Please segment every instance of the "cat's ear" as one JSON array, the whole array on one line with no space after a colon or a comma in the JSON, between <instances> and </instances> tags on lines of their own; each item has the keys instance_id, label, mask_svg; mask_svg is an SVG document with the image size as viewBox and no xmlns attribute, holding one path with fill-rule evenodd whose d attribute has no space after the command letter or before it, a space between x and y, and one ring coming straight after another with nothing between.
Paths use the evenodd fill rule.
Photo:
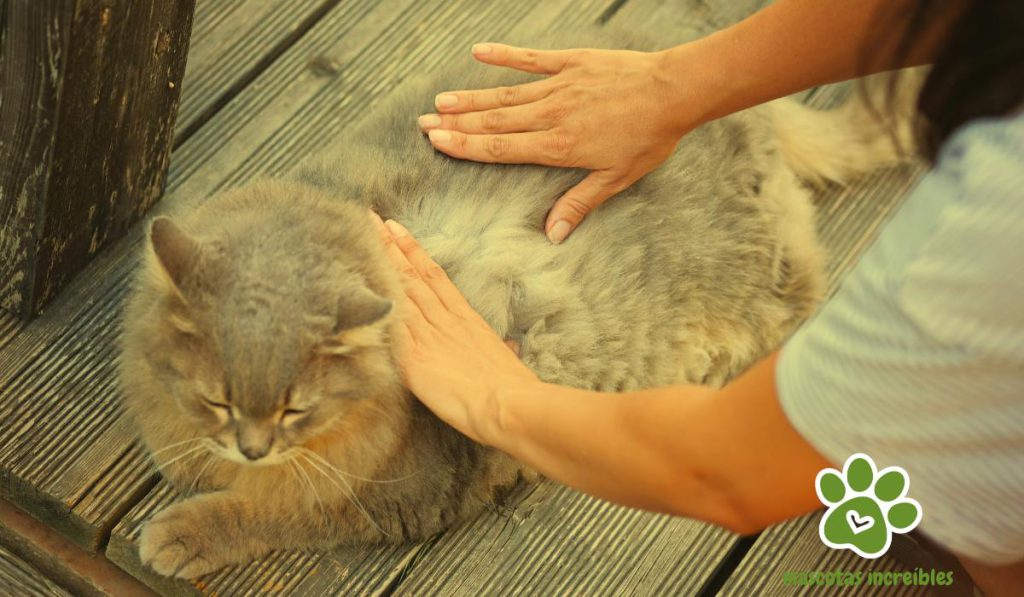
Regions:
<instances>
[{"instance_id":1,"label":"cat's ear","mask_svg":"<svg viewBox=\"0 0 1024 597\"><path fill-rule=\"evenodd\" d=\"M334 326L330 337L322 341L318 349L320 353L331 355L346 355L357 347L381 346L386 342L383 327L371 325L386 317L393 309L393 301L383 298L362 286L358 286L340 296L338 300Z\"/></svg>"},{"instance_id":2,"label":"cat's ear","mask_svg":"<svg viewBox=\"0 0 1024 597\"><path fill-rule=\"evenodd\" d=\"M180 294L184 280L188 273L195 265L200 253L201 245L175 224L169 217L158 217L153 222L150 228L149 242L152 261L151 267L162 280Z\"/></svg>"},{"instance_id":3,"label":"cat's ear","mask_svg":"<svg viewBox=\"0 0 1024 597\"><path fill-rule=\"evenodd\" d=\"M333 332L337 334L345 331L370 325L382 319L391 312L394 302L384 298L364 287L359 286L342 295L338 300L336 320Z\"/></svg>"}]
</instances>

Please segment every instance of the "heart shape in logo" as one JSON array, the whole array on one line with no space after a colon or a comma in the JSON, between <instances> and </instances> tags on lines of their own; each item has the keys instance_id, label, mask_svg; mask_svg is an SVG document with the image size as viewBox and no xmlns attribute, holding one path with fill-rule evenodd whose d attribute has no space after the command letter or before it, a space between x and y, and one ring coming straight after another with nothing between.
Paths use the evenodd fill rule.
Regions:
<instances>
[{"instance_id":1,"label":"heart shape in logo","mask_svg":"<svg viewBox=\"0 0 1024 597\"><path fill-rule=\"evenodd\" d=\"M859 513L854 510L847 513L847 519L854 534L858 534L870 528L874 525L875 521L873 517L867 516L861 517Z\"/></svg>"}]
</instances>

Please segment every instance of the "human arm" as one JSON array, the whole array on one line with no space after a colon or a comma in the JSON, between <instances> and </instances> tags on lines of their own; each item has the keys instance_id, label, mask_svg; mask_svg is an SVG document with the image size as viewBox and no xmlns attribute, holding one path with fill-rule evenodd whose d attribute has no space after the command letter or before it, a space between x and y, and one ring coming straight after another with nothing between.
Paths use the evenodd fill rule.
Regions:
<instances>
[{"instance_id":1,"label":"human arm","mask_svg":"<svg viewBox=\"0 0 1024 597\"><path fill-rule=\"evenodd\" d=\"M468 91L445 91L436 97L437 114L424 115L419 121L436 149L455 157L487 162L530 163L583 168L592 172L556 202L544 227L552 242L560 242L591 210L660 165L669 156L682 136L709 120L814 86L899 66L882 61L863 65L866 48L877 48L879 41L899 39L912 0L849 0L779 0L741 22L699 40L659 52L592 50L539 51L495 44L476 44L473 55L482 62L550 76L541 80L513 87ZM900 65L913 65L929 62L949 18L924 32Z\"/></svg>"},{"instance_id":2,"label":"human arm","mask_svg":"<svg viewBox=\"0 0 1024 597\"><path fill-rule=\"evenodd\" d=\"M400 302L401 321L395 325L403 376L413 393L446 422L476 440L502 450L557 481L617 503L710 521L738 532L752 532L769 524L813 509L818 505L813 486L816 471L828 465L787 423L774 391L774 354L722 390L683 386L618 394L585 391L542 383L502 342L470 306L438 267L403 229L391 222L395 235L383 234L392 260L405 276L406 299Z\"/></svg>"},{"instance_id":3,"label":"human arm","mask_svg":"<svg viewBox=\"0 0 1024 597\"><path fill-rule=\"evenodd\" d=\"M587 391L547 384L495 388L494 405L476 425L486 429L483 441L516 457L551 478L585 492L624 505L704 520L744 534L821 507L814 490L815 474L829 464L790 425L779 406L774 384L775 353L771 355L721 390L691 386L676 386L618 394ZM438 394L432 400L448 399Z\"/></svg>"}]
</instances>

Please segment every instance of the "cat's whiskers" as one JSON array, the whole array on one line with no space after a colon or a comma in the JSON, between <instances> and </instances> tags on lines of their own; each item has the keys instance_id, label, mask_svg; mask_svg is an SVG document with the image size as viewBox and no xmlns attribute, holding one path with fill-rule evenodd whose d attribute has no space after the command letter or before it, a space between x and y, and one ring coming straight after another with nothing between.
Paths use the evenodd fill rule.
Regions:
<instances>
[{"instance_id":1,"label":"cat's whiskers","mask_svg":"<svg viewBox=\"0 0 1024 597\"><path fill-rule=\"evenodd\" d=\"M293 449L298 450L314 458L334 472L340 475L344 475L363 482L384 484L389 483L395 483L407 480L422 473L422 469L401 477L388 479L375 479L363 477L343 470L328 461L322 456L311 449L299 446Z\"/></svg>"},{"instance_id":2,"label":"cat's whiskers","mask_svg":"<svg viewBox=\"0 0 1024 597\"><path fill-rule=\"evenodd\" d=\"M304 479L299 479L300 481L304 480L306 485L308 485L319 507L325 518L327 518L327 510L321 499L314 483L300 463L296 462L296 458L297 454L286 461L290 466L290 467L299 472Z\"/></svg>"},{"instance_id":3,"label":"cat's whiskers","mask_svg":"<svg viewBox=\"0 0 1024 597\"><path fill-rule=\"evenodd\" d=\"M298 455L303 458L316 470L335 485L342 493L348 496L350 500L376 530L386 536L390 536L372 517L359 500L355 492L349 483L342 477L337 475L333 476L323 469L303 451L299 451Z\"/></svg>"},{"instance_id":4,"label":"cat's whiskers","mask_svg":"<svg viewBox=\"0 0 1024 597\"><path fill-rule=\"evenodd\" d=\"M201 445L190 448L183 453L160 465L158 465L158 469L162 472L172 464L185 459L190 460L203 453L204 450L209 451L208 445L202 444Z\"/></svg>"},{"instance_id":5,"label":"cat's whiskers","mask_svg":"<svg viewBox=\"0 0 1024 597\"><path fill-rule=\"evenodd\" d=\"M197 489L199 481L212 464L217 460L218 456L211 451L206 454L207 460L205 464L201 467L194 480L189 487L188 493L191 494Z\"/></svg>"},{"instance_id":6,"label":"cat's whiskers","mask_svg":"<svg viewBox=\"0 0 1024 597\"><path fill-rule=\"evenodd\" d=\"M157 450L150 452L150 457L155 460L156 456L169 450L188 444L198 442L202 442L205 438L195 438L189 439L182 441L176 442L163 447Z\"/></svg>"}]
</instances>

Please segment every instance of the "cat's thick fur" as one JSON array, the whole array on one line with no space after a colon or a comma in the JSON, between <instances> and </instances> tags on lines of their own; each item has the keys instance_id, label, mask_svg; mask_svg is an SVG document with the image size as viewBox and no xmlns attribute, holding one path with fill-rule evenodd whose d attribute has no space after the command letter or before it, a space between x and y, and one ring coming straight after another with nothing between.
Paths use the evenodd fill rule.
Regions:
<instances>
[{"instance_id":1,"label":"cat's thick fur","mask_svg":"<svg viewBox=\"0 0 1024 597\"><path fill-rule=\"evenodd\" d=\"M278 548L328 547L337 543L422 538L476 513L531 472L502 454L475 444L432 417L400 384L389 342L390 299L398 295L397 275L386 261L366 208L405 224L498 333L521 343L522 358L543 380L613 392L676 383L721 384L777 343L814 308L823 291L823 256L815 237L809 193L797 178L843 178L893 157L878 148L879 130L856 105L818 114L787 99L712 122L688 134L664 166L594 212L563 246L553 246L542 235L543 219L553 200L581 178L582 172L531 166L486 165L456 161L435 152L416 130L415 116L430 111L430 99L437 90L516 84L522 75L468 66L406 86L320 160L303 165L286 180L263 180L215 195L190 214L155 221L136 288L125 310L121 369L125 403L160 469L180 490L201 492L154 516L141 534L140 556L159 573L192 576Z\"/></svg>"}]
</instances>

